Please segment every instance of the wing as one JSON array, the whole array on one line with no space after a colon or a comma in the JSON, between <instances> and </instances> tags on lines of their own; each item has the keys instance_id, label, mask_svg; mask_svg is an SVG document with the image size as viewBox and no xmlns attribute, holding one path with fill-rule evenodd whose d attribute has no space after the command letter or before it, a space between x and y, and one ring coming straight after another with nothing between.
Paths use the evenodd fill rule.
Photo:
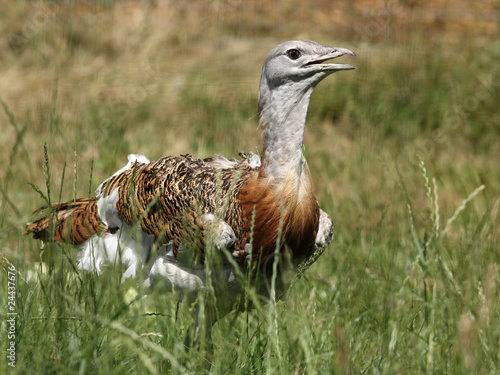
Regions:
<instances>
[{"instance_id":1,"label":"wing","mask_svg":"<svg viewBox=\"0 0 500 375\"><path fill-rule=\"evenodd\" d=\"M158 244L167 244L172 240L175 254L180 244L187 245L191 244L199 248L204 249L203 226L205 222L202 218L205 214L211 213L231 226L237 239L244 235L245 229L242 209L238 199L240 187L256 172L254 168L243 162L238 163L231 161L232 165L214 166L215 160L220 161L220 158L203 160L195 159L188 155L173 157L164 157L148 164L137 162L129 169L115 175L101 185L99 195L100 215L104 223L110 227L119 227L121 222L132 225L138 222L143 233L153 235Z\"/></svg>"}]
</instances>

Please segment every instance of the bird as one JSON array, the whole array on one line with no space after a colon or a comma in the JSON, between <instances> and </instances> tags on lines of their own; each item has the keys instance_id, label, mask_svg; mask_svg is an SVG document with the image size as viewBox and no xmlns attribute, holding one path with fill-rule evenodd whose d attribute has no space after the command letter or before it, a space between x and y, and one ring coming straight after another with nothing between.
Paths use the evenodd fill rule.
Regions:
<instances>
[{"instance_id":1,"label":"bird","mask_svg":"<svg viewBox=\"0 0 500 375\"><path fill-rule=\"evenodd\" d=\"M43 216L27 224L25 234L41 240L69 243L78 247L77 264L80 269L101 273L110 263L123 266L123 277L135 277L139 271L143 272L145 285L151 288L158 283L187 294L203 290L211 277L235 290L242 290L241 281L236 277L239 271L252 267L262 271L260 275L269 275L277 255L288 258L293 268L311 256L315 250L329 244L333 238L333 223L328 214L322 210L313 194L312 180L303 150L306 117L311 95L317 84L332 73L356 68L348 64L328 62L342 56L356 54L345 48L324 46L310 40L292 40L276 45L264 60L260 82L258 101L263 143L261 154L241 153L239 159L231 159L218 155L199 160L188 154L162 157L152 162L144 155L130 154L126 165L107 179L97 188L95 196L45 206L34 212ZM221 255L222 270L218 277L207 269L209 251Z\"/></svg>"}]
</instances>

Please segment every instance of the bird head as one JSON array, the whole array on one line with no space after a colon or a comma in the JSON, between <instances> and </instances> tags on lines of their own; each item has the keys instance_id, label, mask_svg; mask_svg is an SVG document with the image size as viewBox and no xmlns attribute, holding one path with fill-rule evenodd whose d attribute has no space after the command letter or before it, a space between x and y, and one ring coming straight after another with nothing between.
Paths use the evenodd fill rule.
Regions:
<instances>
[{"instance_id":1,"label":"bird head","mask_svg":"<svg viewBox=\"0 0 500 375\"><path fill-rule=\"evenodd\" d=\"M337 71L356 69L352 66L347 64L335 63L327 63L328 60L335 59L344 55L349 55L356 56L353 52L345 48L323 46L313 41L307 40L295 40L282 43L278 45L269 52L264 63L261 79L261 89L268 90L272 90L283 85L292 86L291 89L299 91L302 89L314 88L319 82L327 76Z\"/></svg>"}]
</instances>

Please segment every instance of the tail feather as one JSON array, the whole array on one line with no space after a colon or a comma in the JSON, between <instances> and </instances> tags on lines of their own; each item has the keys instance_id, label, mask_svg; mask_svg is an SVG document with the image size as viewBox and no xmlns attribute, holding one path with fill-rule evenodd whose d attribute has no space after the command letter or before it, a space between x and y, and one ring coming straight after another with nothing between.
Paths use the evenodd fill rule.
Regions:
<instances>
[{"instance_id":1,"label":"tail feather","mask_svg":"<svg viewBox=\"0 0 500 375\"><path fill-rule=\"evenodd\" d=\"M74 201L53 204L51 212L37 220L27 224L24 235L28 235L32 233L34 238L46 241L54 241L68 243L75 245L81 244L95 234L110 233L116 232L116 229L110 228L101 221L98 214L96 198L81 198ZM35 211L36 213L47 209L49 207L45 206Z\"/></svg>"}]
</instances>

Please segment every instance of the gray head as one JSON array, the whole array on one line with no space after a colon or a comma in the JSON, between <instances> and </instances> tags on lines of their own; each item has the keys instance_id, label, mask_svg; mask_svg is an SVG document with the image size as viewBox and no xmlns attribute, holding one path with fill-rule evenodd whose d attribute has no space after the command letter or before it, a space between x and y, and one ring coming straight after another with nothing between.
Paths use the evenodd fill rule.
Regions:
<instances>
[{"instance_id":1,"label":"gray head","mask_svg":"<svg viewBox=\"0 0 500 375\"><path fill-rule=\"evenodd\" d=\"M307 40L292 40L278 45L269 52L264 63L261 78L261 89L259 95L259 101L262 108L265 104L268 91L272 91L281 86L286 86L285 90L292 90L296 92L312 89L323 79L327 76L337 71L355 69L353 66L346 64L340 64L326 63L326 61L337 58L344 55L356 55L351 51L345 48L331 47L323 46L313 41Z\"/></svg>"},{"instance_id":2,"label":"gray head","mask_svg":"<svg viewBox=\"0 0 500 375\"><path fill-rule=\"evenodd\" d=\"M302 184L301 179L303 168L306 162L302 151L303 147L303 138L308 107L310 98L315 86L327 76L337 71L355 69L351 65L326 63L326 61L345 55L355 55L350 50L343 48L327 47L308 40L295 40L280 44L270 51L264 63L261 79L259 95L260 123L263 128L263 154L262 165L266 175L273 176L276 182L285 184L291 181L293 186L290 191L304 191L307 184Z\"/></svg>"}]
</instances>

